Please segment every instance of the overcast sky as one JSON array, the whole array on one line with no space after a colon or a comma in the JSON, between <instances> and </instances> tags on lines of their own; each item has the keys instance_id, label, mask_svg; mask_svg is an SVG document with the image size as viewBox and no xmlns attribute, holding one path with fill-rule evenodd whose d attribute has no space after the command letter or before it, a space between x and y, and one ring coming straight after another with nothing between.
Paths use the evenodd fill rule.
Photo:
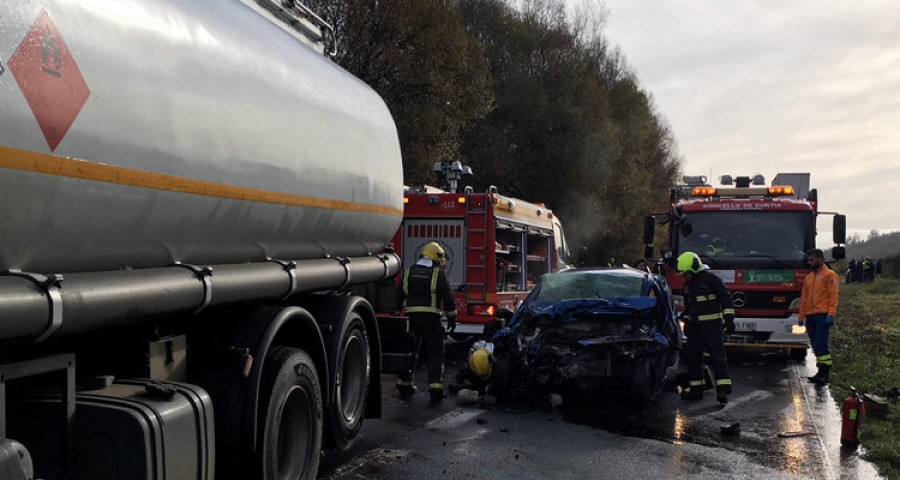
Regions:
<instances>
[{"instance_id":1,"label":"overcast sky","mask_svg":"<svg viewBox=\"0 0 900 480\"><path fill-rule=\"evenodd\" d=\"M610 42L619 46L645 89L652 94L659 109L671 126L684 159L684 173L712 175L716 181L721 174L744 175L762 173L769 182L775 173L811 172L812 186L819 189L820 210L844 212L851 232L867 234L872 228L884 233L900 229L900 1L838 0L603 0L609 12L605 32ZM822 220L818 231L830 246L830 220Z\"/></svg>"}]
</instances>

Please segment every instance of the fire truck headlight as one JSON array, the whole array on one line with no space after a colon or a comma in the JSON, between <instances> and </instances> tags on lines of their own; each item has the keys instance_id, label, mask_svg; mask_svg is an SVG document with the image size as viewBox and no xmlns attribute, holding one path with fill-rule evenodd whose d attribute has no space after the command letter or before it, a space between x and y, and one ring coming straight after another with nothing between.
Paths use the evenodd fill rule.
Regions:
<instances>
[{"instance_id":1,"label":"fire truck headlight","mask_svg":"<svg viewBox=\"0 0 900 480\"><path fill-rule=\"evenodd\" d=\"M791 328L791 333L797 335L801 335L806 334L806 329L805 325L792 325Z\"/></svg>"}]
</instances>

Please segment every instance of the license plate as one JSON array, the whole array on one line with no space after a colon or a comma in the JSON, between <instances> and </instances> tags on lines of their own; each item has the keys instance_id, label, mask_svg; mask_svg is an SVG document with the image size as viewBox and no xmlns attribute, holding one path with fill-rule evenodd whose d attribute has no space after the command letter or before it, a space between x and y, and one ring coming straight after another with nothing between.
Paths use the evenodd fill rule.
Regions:
<instances>
[{"instance_id":1,"label":"license plate","mask_svg":"<svg viewBox=\"0 0 900 480\"><path fill-rule=\"evenodd\" d=\"M735 331L757 331L757 322L739 321L735 321Z\"/></svg>"}]
</instances>

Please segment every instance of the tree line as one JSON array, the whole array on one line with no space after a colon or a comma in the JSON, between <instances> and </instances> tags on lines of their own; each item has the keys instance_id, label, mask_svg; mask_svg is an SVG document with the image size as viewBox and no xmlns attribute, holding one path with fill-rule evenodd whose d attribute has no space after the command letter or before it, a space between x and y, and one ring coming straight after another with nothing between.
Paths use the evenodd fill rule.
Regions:
<instances>
[{"instance_id":1,"label":"tree line","mask_svg":"<svg viewBox=\"0 0 900 480\"><path fill-rule=\"evenodd\" d=\"M436 184L431 165L436 161L459 160L473 168L475 175L464 182L479 192L494 184L501 193L548 205L564 223L569 243L588 247L588 263L604 264L611 255L627 262L641 253L642 218L646 213L664 211L681 164L672 132L618 49L611 47L602 30L606 12L587 1L574 15L566 11L563 0L314 0L305 2L335 27L338 40L336 61L375 89L384 99L394 117L399 132L406 185Z\"/></svg>"}]
</instances>

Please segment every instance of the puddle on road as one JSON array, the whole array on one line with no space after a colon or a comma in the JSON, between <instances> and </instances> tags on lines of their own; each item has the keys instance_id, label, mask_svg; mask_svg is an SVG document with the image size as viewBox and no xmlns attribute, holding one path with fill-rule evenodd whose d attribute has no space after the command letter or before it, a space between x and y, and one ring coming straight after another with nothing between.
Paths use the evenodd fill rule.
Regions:
<instances>
[{"instance_id":1,"label":"puddle on road","mask_svg":"<svg viewBox=\"0 0 900 480\"><path fill-rule=\"evenodd\" d=\"M351 475L356 478L364 478L368 475L379 473L386 469L391 462L402 459L409 454L409 450L398 450L376 449L366 453L355 462L349 464L342 468L337 469L327 476L320 479L323 480L335 480L340 478L344 478Z\"/></svg>"},{"instance_id":2,"label":"puddle on road","mask_svg":"<svg viewBox=\"0 0 900 480\"><path fill-rule=\"evenodd\" d=\"M787 473L798 475L811 475L821 469L820 462L809 455L810 449L815 447L810 443L818 441L813 434L791 438L778 438L778 432L796 431L799 422L785 411L765 418L746 418L742 416L731 416L717 405L690 406L683 411L680 405L667 402L660 407L646 411L637 411L613 405L583 404L570 403L562 410L565 421L589 426L625 436L658 440L679 444L688 443L724 449L742 453L751 461ZM732 435L727 429L735 424L739 424L739 433Z\"/></svg>"},{"instance_id":3,"label":"puddle on road","mask_svg":"<svg viewBox=\"0 0 900 480\"><path fill-rule=\"evenodd\" d=\"M815 389L805 383L805 377L814 373L814 362L798 365L781 354L732 355L729 351L731 377L740 379L742 384L731 397L732 403L724 409L713 401L709 390L706 399L698 403L681 401L676 392L666 390L648 410L639 411L629 407L627 399L614 396L586 401L564 401L559 410L564 421L600 429L624 436L657 440L676 444L688 443L740 452L752 462L786 473L811 478L836 479L840 478L881 479L872 465L860 458L861 450L854 452L840 449L838 440L840 432L840 412L828 389ZM505 409L523 413L552 410L545 406L504 404ZM723 435L721 429L739 421L741 432L736 436ZM778 437L782 432L810 432L799 436ZM745 403L738 404L742 397Z\"/></svg>"}]
</instances>

